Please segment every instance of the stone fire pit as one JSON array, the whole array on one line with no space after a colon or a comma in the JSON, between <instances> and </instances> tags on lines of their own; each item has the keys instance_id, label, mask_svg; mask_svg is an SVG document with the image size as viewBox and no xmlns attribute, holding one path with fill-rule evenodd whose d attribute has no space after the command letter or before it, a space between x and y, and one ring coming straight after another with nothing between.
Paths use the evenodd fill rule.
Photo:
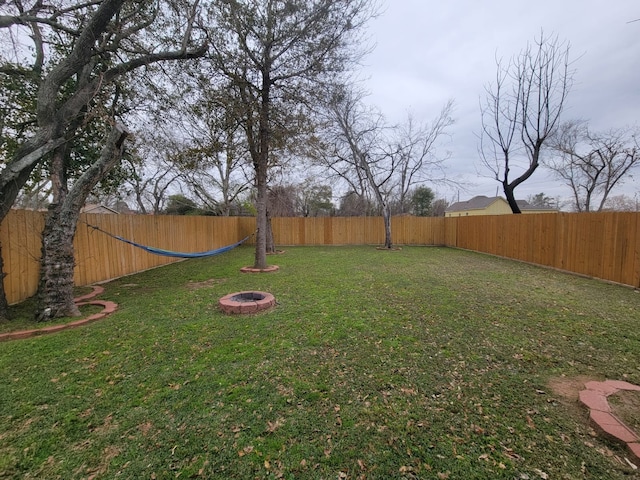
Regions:
<instances>
[{"instance_id":1,"label":"stone fire pit","mask_svg":"<svg viewBox=\"0 0 640 480\"><path fill-rule=\"evenodd\" d=\"M245 291L228 294L219 300L219 305L222 311L228 314L245 314L256 313L270 308L275 305L275 297L271 294L266 292L252 291Z\"/></svg>"}]
</instances>

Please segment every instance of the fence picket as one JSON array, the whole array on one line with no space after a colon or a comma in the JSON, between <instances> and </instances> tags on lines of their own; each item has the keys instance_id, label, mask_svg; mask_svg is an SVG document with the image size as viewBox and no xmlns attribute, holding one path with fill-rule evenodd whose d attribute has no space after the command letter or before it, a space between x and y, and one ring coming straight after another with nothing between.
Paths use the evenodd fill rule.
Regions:
<instances>
[{"instance_id":1,"label":"fence picket","mask_svg":"<svg viewBox=\"0 0 640 480\"><path fill-rule=\"evenodd\" d=\"M403 216L392 218L393 243L399 245L444 245L497 255L578 273L640 288L640 212L603 212L599 213L571 213L434 218ZM185 217L126 215L82 214L74 242L76 253L75 281L77 285L86 285L161 266L178 260L149 254L91 228L87 224L146 245L178 251L202 251L228 245L255 232L255 217ZM18 303L36 293L42 229L44 225L44 213L12 209L0 226L0 240L6 276L3 280L9 303ZM382 244L384 240L383 220L379 217L337 217L311 218L294 217L272 219L276 245L349 245Z\"/></svg>"}]
</instances>

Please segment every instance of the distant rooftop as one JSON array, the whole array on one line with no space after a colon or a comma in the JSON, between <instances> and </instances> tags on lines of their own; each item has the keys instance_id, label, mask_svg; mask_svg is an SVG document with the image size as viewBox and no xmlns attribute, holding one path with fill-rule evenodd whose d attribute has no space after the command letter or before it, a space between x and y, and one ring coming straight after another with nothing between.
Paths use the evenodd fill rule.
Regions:
<instances>
[{"instance_id":1,"label":"distant rooftop","mask_svg":"<svg viewBox=\"0 0 640 480\"><path fill-rule=\"evenodd\" d=\"M457 202L449 206L446 210L446 212L452 212L472 210L481 210L486 208L495 202L501 200L506 202L506 200L500 196L490 197L481 195L471 198L470 200ZM521 210L543 210L554 211L555 209L551 207L540 207L534 206L525 200L516 200L517 203Z\"/></svg>"}]
</instances>

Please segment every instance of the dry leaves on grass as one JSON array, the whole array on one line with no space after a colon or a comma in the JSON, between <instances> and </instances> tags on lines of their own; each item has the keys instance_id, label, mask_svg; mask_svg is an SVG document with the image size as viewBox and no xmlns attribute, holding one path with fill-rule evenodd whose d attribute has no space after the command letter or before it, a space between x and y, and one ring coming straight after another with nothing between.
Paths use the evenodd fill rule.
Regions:
<instances>
[{"instance_id":1,"label":"dry leaves on grass","mask_svg":"<svg viewBox=\"0 0 640 480\"><path fill-rule=\"evenodd\" d=\"M92 480L107 473L109 465L112 459L116 457L121 453L119 448L115 446L109 446L104 449L101 459L100 465L94 468L87 468L86 474L87 473L89 474L88 479Z\"/></svg>"},{"instance_id":2,"label":"dry leaves on grass","mask_svg":"<svg viewBox=\"0 0 640 480\"><path fill-rule=\"evenodd\" d=\"M241 457L242 457L251 453L254 451L254 446L250 445L249 446L245 446L243 449L238 451L238 456Z\"/></svg>"},{"instance_id":3,"label":"dry leaves on grass","mask_svg":"<svg viewBox=\"0 0 640 480\"><path fill-rule=\"evenodd\" d=\"M266 432L270 434L270 433L274 433L274 432L285 424L285 419L283 418L279 418L274 421L275 422L267 421L267 425Z\"/></svg>"}]
</instances>

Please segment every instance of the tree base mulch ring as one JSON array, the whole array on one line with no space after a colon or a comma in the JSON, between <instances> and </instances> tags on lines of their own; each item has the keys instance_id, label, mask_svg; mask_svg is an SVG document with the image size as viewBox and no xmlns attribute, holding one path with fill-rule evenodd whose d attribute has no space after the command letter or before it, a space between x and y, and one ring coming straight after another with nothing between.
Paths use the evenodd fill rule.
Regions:
<instances>
[{"instance_id":1,"label":"tree base mulch ring","mask_svg":"<svg viewBox=\"0 0 640 480\"><path fill-rule=\"evenodd\" d=\"M58 332L63 330L80 327L95 321L101 319L117 310L118 306L115 302L102 300L96 300L93 298L105 291L103 287L94 285L90 293L74 298L74 301L77 306L90 305L97 305L103 307L102 311L91 315L87 317L64 324L59 324L37 329L18 331L0 334L0 341L4 341L21 339Z\"/></svg>"},{"instance_id":2,"label":"tree base mulch ring","mask_svg":"<svg viewBox=\"0 0 640 480\"><path fill-rule=\"evenodd\" d=\"M402 247L396 247L392 246L391 248L383 247L376 247L376 250L385 251L401 251L402 249Z\"/></svg>"},{"instance_id":3,"label":"tree base mulch ring","mask_svg":"<svg viewBox=\"0 0 640 480\"><path fill-rule=\"evenodd\" d=\"M624 381L613 380L597 381L582 378L578 380L564 379L557 379L551 382L552 389L569 400L577 402L589 410L589 421L597 433L608 439L626 446L635 467L640 467L640 434L637 430L637 421L631 426L620 418L640 418L640 386Z\"/></svg>"},{"instance_id":4,"label":"tree base mulch ring","mask_svg":"<svg viewBox=\"0 0 640 480\"><path fill-rule=\"evenodd\" d=\"M249 314L256 313L272 308L276 303L275 298L271 293L256 291L244 291L229 294L223 297L219 301L219 306L224 313L231 314Z\"/></svg>"},{"instance_id":5,"label":"tree base mulch ring","mask_svg":"<svg viewBox=\"0 0 640 480\"><path fill-rule=\"evenodd\" d=\"M270 251L266 252L266 255L280 255L285 253L285 250L276 250L274 251Z\"/></svg>"},{"instance_id":6,"label":"tree base mulch ring","mask_svg":"<svg viewBox=\"0 0 640 480\"><path fill-rule=\"evenodd\" d=\"M274 272L279 270L279 266L275 265L272 265L262 269L251 267L244 267L239 270L243 273L269 273Z\"/></svg>"}]
</instances>

